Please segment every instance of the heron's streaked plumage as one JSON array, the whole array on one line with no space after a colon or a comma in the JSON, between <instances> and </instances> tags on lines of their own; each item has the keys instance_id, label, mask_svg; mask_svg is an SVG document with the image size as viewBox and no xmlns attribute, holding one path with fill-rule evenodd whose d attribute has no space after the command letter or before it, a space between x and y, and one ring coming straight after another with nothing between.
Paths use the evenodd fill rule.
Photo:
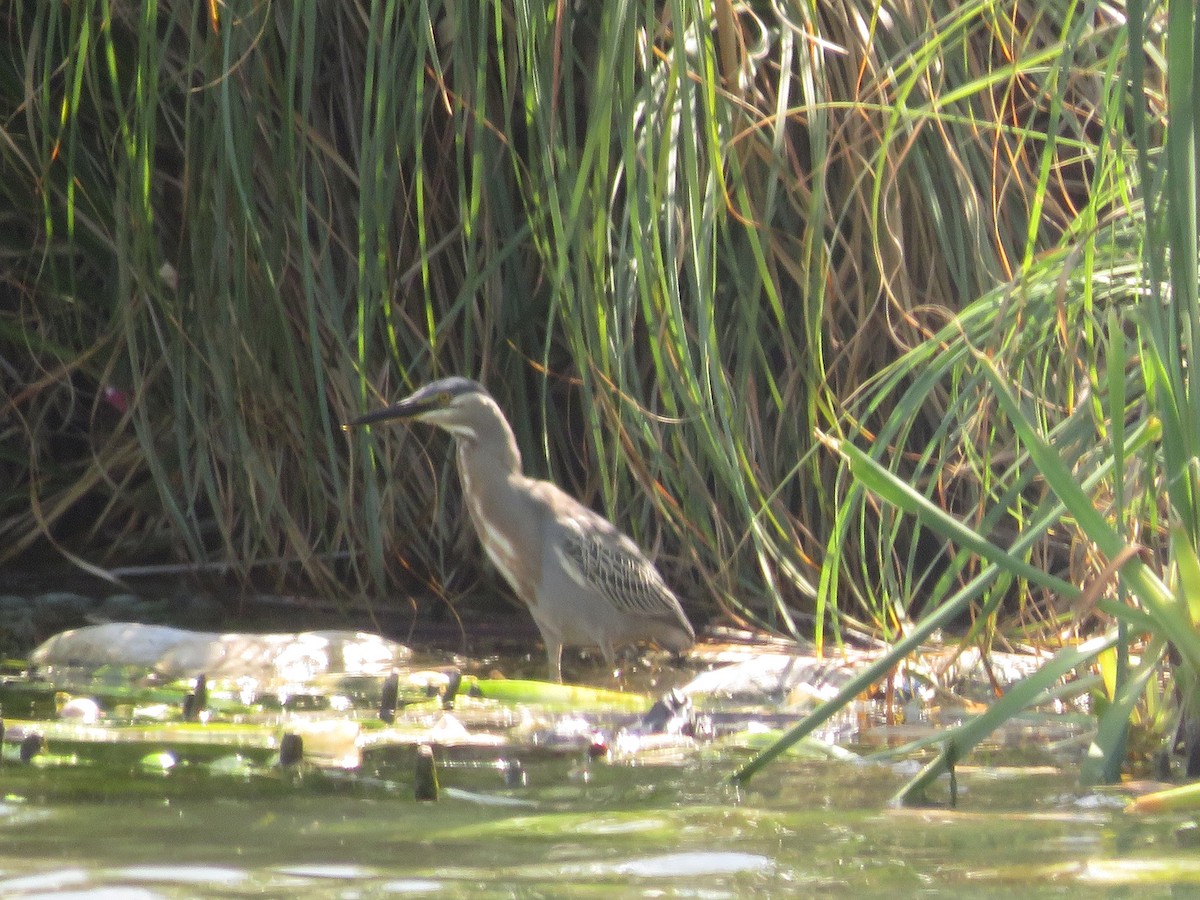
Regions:
<instances>
[{"instance_id":1,"label":"heron's streaked plumage","mask_svg":"<svg viewBox=\"0 0 1200 900\"><path fill-rule=\"evenodd\" d=\"M348 427L395 419L416 419L444 428L457 442L457 462L467 509L486 553L533 615L545 642L551 677L561 681L561 650L563 646L598 646L612 667L617 647L648 640L676 653L688 649L694 642L694 632L678 601L655 567L632 541L608 521L549 482L525 477L513 431L496 402L479 383L455 376L430 383L402 401L353 420Z\"/></svg>"}]
</instances>

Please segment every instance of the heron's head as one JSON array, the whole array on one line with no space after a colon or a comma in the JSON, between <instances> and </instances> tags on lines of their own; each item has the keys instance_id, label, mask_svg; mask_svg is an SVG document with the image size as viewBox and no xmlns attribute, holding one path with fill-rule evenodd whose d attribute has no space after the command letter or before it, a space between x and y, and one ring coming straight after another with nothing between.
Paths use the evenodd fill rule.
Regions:
<instances>
[{"instance_id":1,"label":"heron's head","mask_svg":"<svg viewBox=\"0 0 1200 900\"><path fill-rule=\"evenodd\" d=\"M456 437L474 441L498 418L504 419L495 402L483 386L472 380L457 376L443 379L427 384L408 397L393 404L357 417L342 426L345 431L363 425L392 420L418 420L441 427Z\"/></svg>"}]
</instances>

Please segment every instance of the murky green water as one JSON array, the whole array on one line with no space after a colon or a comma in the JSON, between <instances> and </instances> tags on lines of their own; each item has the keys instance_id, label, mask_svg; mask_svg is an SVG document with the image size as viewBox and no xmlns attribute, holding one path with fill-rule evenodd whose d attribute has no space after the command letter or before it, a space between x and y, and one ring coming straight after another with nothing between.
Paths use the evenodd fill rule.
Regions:
<instances>
[{"instance_id":1,"label":"murky green water","mask_svg":"<svg viewBox=\"0 0 1200 900\"><path fill-rule=\"evenodd\" d=\"M1042 720L959 767L957 808L889 809L887 800L916 772L918 761L887 765L784 758L739 791L725 779L749 753L715 740L590 760L585 741L559 743L541 735L577 712L539 711L503 700L460 698L452 712L476 746L438 746L440 800L415 801L416 742L430 742L445 711L437 698L415 702L398 716L391 740L380 740L377 688L353 709L295 702L287 710L217 706L208 725L180 722L181 695L122 697L124 678L106 696L99 734L71 736L73 725L55 721L56 686L34 692L18 677L0 695L9 727L0 764L0 898L385 897L398 896L527 897L958 896L1149 897L1200 896L1200 857L1176 837L1185 817L1141 819L1124 814L1125 796L1077 787L1075 759L1082 745L1063 740L1064 751L1048 751L1050 725ZM284 770L270 745L279 733L310 715L320 723L362 726L363 765L354 771L304 766ZM49 750L21 763L17 719L44 720ZM611 710L581 721L612 734L641 714ZM165 706L165 718L138 725L134 706ZM637 686L653 698L668 686L653 680ZM195 731L222 729L217 739L197 744ZM233 703L214 689L209 702ZM479 737L491 734L497 746L482 746ZM405 738L408 726L426 736Z\"/></svg>"},{"instance_id":2,"label":"murky green water","mask_svg":"<svg viewBox=\"0 0 1200 900\"><path fill-rule=\"evenodd\" d=\"M380 897L411 894L482 897L570 895L736 897L754 893L832 896L1132 896L1176 896L1200 890L1200 863L1175 843L1175 820L1139 821L1124 816L1119 799L1077 791L1071 774L1042 769L985 769L961 772L959 810L887 810L884 802L906 776L889 767L788 760L739 792L722 782L732 761L707 757L684 766L617 765L549 755L524 761L526 785L507 786L493 759L475 752L440 770L443 798L434 803L412 800L413 752L370 758L359 776L257 769L232 776L197 759L159 775L109 764L41 766L7 762L0 769L0 897Z\"/></svg>"}]
</instances>

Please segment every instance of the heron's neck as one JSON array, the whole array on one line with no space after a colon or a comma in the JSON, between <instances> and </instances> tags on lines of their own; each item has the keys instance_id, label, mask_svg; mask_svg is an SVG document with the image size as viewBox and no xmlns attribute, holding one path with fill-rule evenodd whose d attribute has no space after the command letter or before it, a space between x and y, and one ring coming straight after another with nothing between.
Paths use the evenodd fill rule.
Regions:
<instances>
[{"instance_id":1,"label":"heron's neck","mask_svg":"<svg viewBox=\"0 0 1200 900\"><path fill-rule=\"evenodd\" d=\"M522 474L522 459L513 433L505 418L499 416L478 427L478 433L473 437L456 436L458 465L461 471L469 475L486 468L506 474Z\"/></svg>"}]
</instances>

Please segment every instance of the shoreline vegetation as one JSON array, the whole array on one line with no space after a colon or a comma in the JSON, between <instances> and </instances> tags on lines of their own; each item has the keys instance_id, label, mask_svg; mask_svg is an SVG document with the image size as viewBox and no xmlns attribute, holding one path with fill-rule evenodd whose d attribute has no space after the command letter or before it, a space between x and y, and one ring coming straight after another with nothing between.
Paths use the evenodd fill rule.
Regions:
<instances>
[{"instance_id":1,"label":"shoreline vegetation","mask_svg":"<svg viewBox=\"0 0 1200 900\"><path fill-rule=\"evenodd\" d=\"M1030 641L1106 670L1105 778L1123 751L1121 722L1140 715L1165 735L1195 701L1200 587L1196 354L1195 9L1191 3L819 3L505 4L415 2L10 4L0 16L0 207L0 566L48 553L94 571L133 565L222 565L246 580L266 561L286 560L275 578L333 597L432 594L451 602L491 575L472 542L442 439L418 430L346 439L338 423L437 375L464 374L484 381L513 421L528 467L611 517L654 557L692 616L837 644L842 629L864 630L904 647L936 622L961 631L964 645ZM1153 672L1173 654L1179 696L1150 696Z\"/></svg>"}]
</instances>

